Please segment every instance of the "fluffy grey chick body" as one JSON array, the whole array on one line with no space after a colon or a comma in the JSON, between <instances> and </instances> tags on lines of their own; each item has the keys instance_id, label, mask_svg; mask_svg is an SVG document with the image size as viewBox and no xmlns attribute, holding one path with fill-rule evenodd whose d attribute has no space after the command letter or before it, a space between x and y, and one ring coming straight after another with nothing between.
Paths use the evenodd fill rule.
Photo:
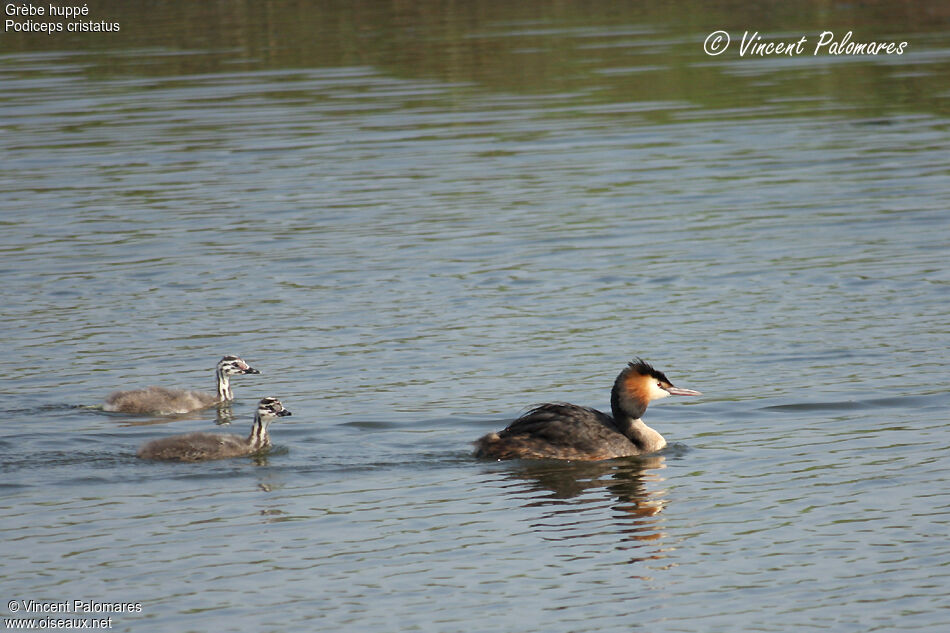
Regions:
<instances>
[{"instance_id":1,"label":"fluffy grey chick body","mask_svg":"<svg viewBox=\"0 0 950 633\"><path fill-rule=\"evenodd\" d=\"M114 392L108 396L103 407L104 411L151 415L172 415L188 413L233 400L233 393L230 386L231 375L259 374L259 371L251 367L238 356L226 355L218 363L215 370L216 382L216 393L151 386L144 389Z\"/></svg>"},{"instance_id":2,"label":"fluffy grey chick body","mask_svg":"<svg viewBox=\"0 0 950 633\"><path fill-rule=\"evenodd\" d=\"M270 447L271 443L268 433L268 426L277 417L291 416L291 412L283 407L282 403L276 398L269 397L261 400L258 406L253 425L249 436L245 438L237 435L198 432L174 436L151 441L143 445L137 452L138 458L154 460L193 462L251 455Z\"/></svg>"}]
</instances>

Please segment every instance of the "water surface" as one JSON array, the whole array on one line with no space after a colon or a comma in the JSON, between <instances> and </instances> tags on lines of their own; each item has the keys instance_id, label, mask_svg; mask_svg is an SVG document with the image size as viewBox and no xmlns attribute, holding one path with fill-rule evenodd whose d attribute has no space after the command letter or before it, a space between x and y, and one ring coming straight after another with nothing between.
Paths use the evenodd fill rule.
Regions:
<instances>
[{"instance_id":1,"label":"water surface","mask_svg":"<svg viewBox=\"0 0 950 633\"><path fill-rule=\"evenodd\" d=\"M115 37L8 37L0 41L0 248L5 430L1 433L2 599L140 601L142 613L113 615L115 630L627 631L941 630L950 624L946 376L950 305L946 19L941 6L832 8L800 2L795 13L735 13L730 4L606 10L563 4L386 7L327 3L315 7L114 3L95 10L123 23ZM559 399L607 409L612 378L636 354L705 396L654 405L645 416L671 443L660 456L590 464L477 461L469 444L536 402ZM154 384L211 389L215 361L236 352L264 373L235 379L230 431L246 434L257 398L275 394L295 413L272 426L276 448L268 457L188 465L143 463L133 456L141 442L173 433L215 429L215 410L171 420L107 414L92 408L114 389ZM910 50L899 58L764 60L702 54L701 41L716 28L790 34L853 29L862 39L907 38Z\"/></svg>"}]
</instances>

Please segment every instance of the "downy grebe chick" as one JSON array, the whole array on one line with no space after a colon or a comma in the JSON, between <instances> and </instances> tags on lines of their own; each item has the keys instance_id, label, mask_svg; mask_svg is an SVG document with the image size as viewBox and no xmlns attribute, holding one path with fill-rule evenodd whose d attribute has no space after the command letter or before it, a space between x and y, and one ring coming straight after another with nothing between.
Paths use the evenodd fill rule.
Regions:
<instances>
[{"instance_id":1,"label":"downy grebe chick","mask_svg":"<svg viewBox=\"0 0 950 633\"><path fill-rule=\"evenodd\" d=\"M250 435L246 438L232 434L220 434L199 432L169 437L151 441L143 445L137 452L137 457L145 459L190 462L228 458L254 454L271 446L267 426L277 417L290 416L291 412L283 407L282 403L276 398L269 397L260 400Z\"/></svg>"},{"instance_id":2,"label":"downy grebe chick","mask_svg":"<svg viewBox=\"0 0 950 633\"><path fill-rule=\"evenodd\" d=\"M191 390L169 389L154 386L137 390L115 392L108 396L103 407L105 411L137 414L168 415L182 414L206 408L213 405L233 400L233 394L230 385L230 375L261 374L258 370L251 367L238 356L226 355L216 365L216 394Z\"/></svg>"},{"instance_id":3,"label":"downy grebe chick","mask_svg":"<svg viewBox=\"0 0 950 633\"><path fill-rule=\"evenodd\" d=\"M600 460L653 453L666 446L666 440L641 420L649 402L672 395L702 395L698 391L674 387L664 374L639 358L627 366L618 376L612 389L611 400L612 416L594 409L565 403L541 404L515 420L504 430L484 436L476 442L476 456L499 459L522 458L581 460Z\"/></svg>"}]
</instances>

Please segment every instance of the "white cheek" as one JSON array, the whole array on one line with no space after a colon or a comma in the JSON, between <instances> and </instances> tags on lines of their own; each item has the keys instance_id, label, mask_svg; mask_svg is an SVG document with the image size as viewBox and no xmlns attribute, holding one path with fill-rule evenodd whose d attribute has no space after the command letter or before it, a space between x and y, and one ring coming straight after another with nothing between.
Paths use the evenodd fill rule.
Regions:
<instances>
[{"instance_id":1,"label":"white cheek","mask_svg":"<svg viewBox=\"0 0 950 633\"><path fill-rule=\"evenodd\" d=\"M661 388L655 383L651 383L650 392L650 400L658 400L670 396L671 394L665 390Z\"/></svg>"}]
</instances>

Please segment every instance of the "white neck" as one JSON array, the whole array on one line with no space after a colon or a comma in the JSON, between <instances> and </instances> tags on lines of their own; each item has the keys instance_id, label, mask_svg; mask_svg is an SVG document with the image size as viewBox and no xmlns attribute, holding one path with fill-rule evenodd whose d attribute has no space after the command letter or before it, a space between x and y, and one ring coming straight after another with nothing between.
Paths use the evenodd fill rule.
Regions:
<instances>
[{"instance_id":1,"label":"white neck","mask_svg":"<svg viewBox=\"0 0 950 633\"><path fill-rule=\"evenodd\" d=\"M255 417L251 432L247 440L250 447L255 451L262 449L271 445L267 428L271 418L263 418L258 412Z\"/></svg>"},{"instance_id":2,"label":"white neck","mask_svg":"<svg viewBox=\"0 0 950 633\"><path fill-rule=\"evenodd\" d=\"M219 401L225 402L233 400L233 396L229 382L229 377L220 367L216 371L216 387Z\"/></svg>"},{"instance_id":3,"label":"white neck","mask_svg":"<svg viewBox=\"0 0 950 633\"><path fill-rule=\"evenodd\" d=\"M659 451L667 445L666 441L660 433L648 426L640 419L632 419L628 418L625 420L618 420L617 423L622 433L632 441L644 454Z\"/></svg>"}]
</instances>

